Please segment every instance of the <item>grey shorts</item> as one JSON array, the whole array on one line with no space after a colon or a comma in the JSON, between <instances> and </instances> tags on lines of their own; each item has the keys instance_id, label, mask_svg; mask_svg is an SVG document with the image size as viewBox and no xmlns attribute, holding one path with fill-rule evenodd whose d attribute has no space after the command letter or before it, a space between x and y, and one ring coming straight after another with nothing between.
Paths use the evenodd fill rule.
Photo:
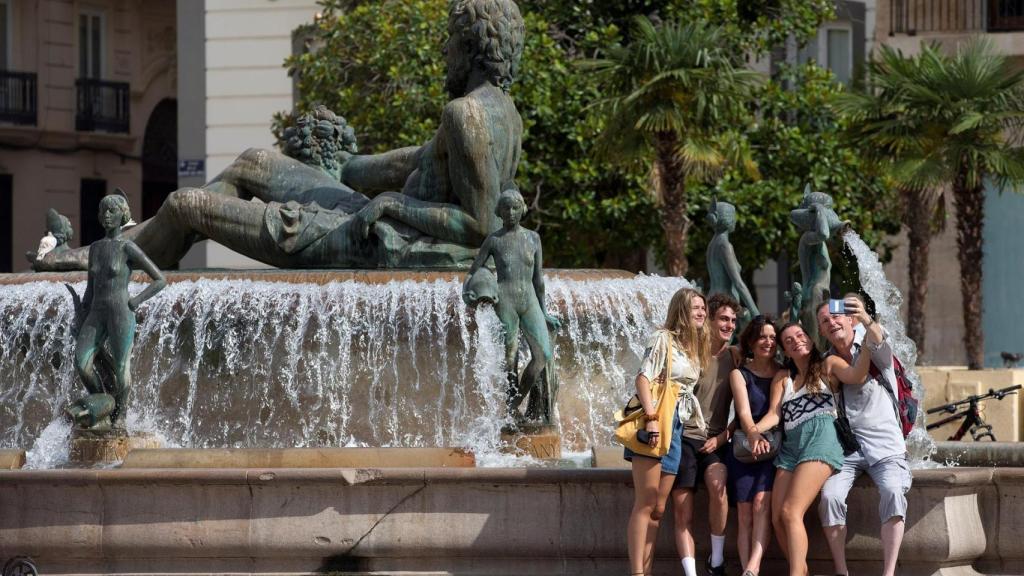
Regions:
<instances>
[{"instance_id":1,"label":"grey shorts","mask_svg":"<svg viewBox=\"0 0 1024 576\"><path fill-rule=\"evenodd\" d=\"M823 526L837 526L846 524L847 508L846 502L847 496L855 480L865 471L869 474L877 487L879 495L879 505L878 509L880 522L883 523L895 517L905 519L907 506L906 493L911 488L912 476L905 456L901 455L887 457L870 466L860 452L855 452L845 458L842 468L827 480L822 490L819 505L819 515Z\"/></svg>"}]
</instances>

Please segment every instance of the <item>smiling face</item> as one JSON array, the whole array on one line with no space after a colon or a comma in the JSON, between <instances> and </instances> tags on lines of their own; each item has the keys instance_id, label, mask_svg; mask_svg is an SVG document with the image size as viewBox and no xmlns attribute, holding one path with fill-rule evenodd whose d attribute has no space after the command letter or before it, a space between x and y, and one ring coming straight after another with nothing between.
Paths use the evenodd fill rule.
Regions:
<instances>
[{"instance_id":1,"label":"smiling face","mask_svg":"<svg viewBox=\"0 0 1024 576\"><path fill-rule=\"evenodd\" d=\"M767 322L762 328L760 334L753 344L752 350L755 358L774 358L777 349L776 342L776 334L774 326Z\"/></svg>"},{"instance_id":2,"label":"smiling face","mask_svg":"<svg viewBox=\"0 0 1024 576\"><path fill-rule=\"evenodd\" d=\"M731 341L736 328L737 315L733 309L729 306L720 306L716 311L710 321L712 337L720 343Z\"/></svg>"},{"instance_id":3,"label":"smiling face","mask_svg":"<svg viewBox=\"0 0 1024 576\"><path fill-rule=\"evenodd\" d=\"M784 354L789 357L795 359L799 359L809 356L811 351L812 345L809 337L803 329L797 325L791 325L783 330L780 336L782 346Z\"/></svg>"},{"instance_id":4,"label":"smiling face","mask_svg":"<svg viewBox=\"0 0 1024 576\"><path fill-rule=\"evenodd\" d=\"M703 326L707 318L707 314L706 303L703 297L695 296L690 300L690 320L693 326L699 329Z\"/></svg>"},{"instance_id":5,"label":"smiling face","mask_svg":"<svg viewBox=\"0 0 1024 576\"><path fill-rule=\"evenodd\" d=\"M830 344L838 350L848 350L852 345L854 336L852 320L850 316L843 314L830 314L827 305L823 305L818 308L817 313L817 319L819 332L828 340Z\"/></svg>"}]
</instances>

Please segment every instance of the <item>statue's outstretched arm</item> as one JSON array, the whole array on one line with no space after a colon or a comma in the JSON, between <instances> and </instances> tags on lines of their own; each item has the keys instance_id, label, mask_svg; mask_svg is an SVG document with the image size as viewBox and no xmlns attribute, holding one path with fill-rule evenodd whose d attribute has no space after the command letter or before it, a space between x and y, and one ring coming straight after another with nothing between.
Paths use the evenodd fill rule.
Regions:
<instances>
[{"instance_id":1,"label":"statue's outstretched arm","mask_svg":"<svg viewBox=\"0 0 1024 576\"><path fill-rule=\"evenodd\" d=\"M431 144L401 148L379 154L367 155L355 155L348 159L342 169L341 176L342 182L352 188L365 193L402 190L408 178L418 166L423 149Z\"/></svg>"},{"instance_id":2,"label":"statue's outstretched arm","mask_svg":"<svg viewBox=\"0 0 1024 576\"><path fill-rule=\"evenodd\" d=\"M149 257L133 242L127 241L125 244L128 254L130 263L146 272L151 277L152 281L144 290L134 297L129 300L129 308L134 311L145 301L153 296L165 287L166 281L162 273Z\"/></svg>"},{"instance_id":3,"label":"statue's outstretched arm","mask_svg":"<svg viewBox=\"0 0 1024 576\"><path fill-rule=\"evenodd\" d=\"M733 246L729 243L725 243L723 248L725 252L724 257L726 271L736 292L740 299L741 304L750 312L751 316L755 316L760 313L741 275L741 269L735 254Z\"/></svg>"}]
</instances>

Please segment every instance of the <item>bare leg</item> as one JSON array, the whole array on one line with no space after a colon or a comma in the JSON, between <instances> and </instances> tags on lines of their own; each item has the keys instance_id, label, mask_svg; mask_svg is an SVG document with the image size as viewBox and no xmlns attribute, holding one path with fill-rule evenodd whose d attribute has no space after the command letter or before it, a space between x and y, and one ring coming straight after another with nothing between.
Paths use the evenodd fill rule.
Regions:
<instances>
[{"instance_id":1,"label":"bare leg","mask_svg":"<svg viewBox=\"0 0 1024 576\"><path fill-rule=\"evenodd\" d=\"M745 569L759 575L761 561L770 546L770 512L771 492L760 492L755 495L753 503L753 518L750 542L750 552Z\"/></svg>"},{"instance_id":2,"label":"bare leg","mask_svg":"<svg viewBox=\"0 0 1024 576\"><path fill-rule=\"evenodd\" d=\"M709 527L712 535L721 536L725 534L728 515L728 503L726 485L727 469L724 463L716 463L709 466L705 471L704 478L709 496Z\"/></svg>"},{"instance_id":3,"label":"bare leg","mask_svg":"<svg viewBox=\"0 0 1024 576\"><path fill-rule=\"evenodd\" d=\"M823 529L826 540L832 556L835 573L844 575L848 574L845 553L845 546L847 531L846 525L837 525L833 526L824 526Z\"/></svg>"},{"instance_id":4,"label":"bare leg","mask_svg":"<svg viewBox=\"0 0 1024 576\"><path fill-rule=\"evenodd\" d=\"M737 502L737 547L741 565L744 570L748 569L752 541L753 509L753 502Z\"/></svg>"},{"instance_id":5,"label":"bare leg","mask_svg":"<svg viewBox=\"0 0 1024 576\"><path fill-rule=\"evenodd\" d=\"M789 544L787 530L782 518L781 512L783 508L783 502L788 493L793 473L779 468L776 473L771 500L771 508L770 512L775 535L779 543L780 548L787 560L789 559Z\"/></svg>"},{"instance_id":6,"label":"bare leg","mask_svg":"<svg viewBox=\"0 0 1024 576\"><path fill-rule=\"evenodd\" d=\"M627 528L627 541L630 564L630 572L635 575L648 574L653 557L653 549L659 523L665 508L666 498L662 496L662 478L660 461L640 456L635 456L632 465L632 473L634 488L634 502ZM663 493L667 497L669 488L665 488ZM674 481L674 476L665 476L667 478Z\"/></svg>"},{"instance_id":7,"label":"bare leg","mask_svg":"<svg viewBox=\"0 0 1024 576\"><path fill-rule=\"evenodd\" d=\"M788 555L791 576L806 576L808 572L807 561L808 542L804 519L805 514L833 470L828 464L816 461L808 461L798 465L792 475L785 498L782 503L781 520L787 533Z\"/></svg>"},{"instance_id":8,"label":"bare leg","mask_svg":"<svg viewBox=\"0 0 1024 576\"><path fill-rule=\"evenodd\" d=\"M883 523L881 530L881 537L883 546L884 576L894 576L900 547L904 535L905 523L902 517L896 516Z\"/></svg>"},{"instance_id":9,"label":"bare leg","mask_svg":"<svg viewBox=\"0 0 1024 576\"><path fill-rule=\"evenodd\" d=\"M672 491L675 528L675 540L678 554L680 558L695 557L695 547L692 532L692 525L694 490L685 488Z\"/></svg>"}]
</instances>

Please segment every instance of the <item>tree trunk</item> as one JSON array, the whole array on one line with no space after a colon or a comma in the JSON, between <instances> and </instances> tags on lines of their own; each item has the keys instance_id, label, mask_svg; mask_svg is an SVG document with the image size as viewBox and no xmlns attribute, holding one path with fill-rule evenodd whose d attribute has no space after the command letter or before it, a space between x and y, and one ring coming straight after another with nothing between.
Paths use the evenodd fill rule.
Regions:
<instances>
[{"instance_id":1,"label":"tree trunk","mask_svg":"<svg viewBox=\"0 0 1024 576\"><path fill-rule=\"evenodd\" d=\"M964 335L964 343L967 354L968 369L980 370L984 364L984 335L982 329L982 281L984 194L983 186L968 187L965 183L965 177L961 173L954 184L953 191L956 212L958 257L961 275L962 310L965 330Z\"/></svg>"},{"instance_id":2,"label":"tree trunk","mask_svg":"<svg viewBox=\"0 0 1024 576\"><path fill-rule=\"evenodd\" d=\"M933 235L932 215L935 210L935 198L925 191L903 190L901 195L904 199L909 245L909 290L907 336L916 343L919 354L918 359L922 359L926 343L926 315L925 308L928 290L929 255L930 241Z\"/></svg>"},{"instance_id":3,"label":"tree trunk","mask_svg":"<svg viewBox=\"0 0 1024 576\"><path fill-rule=\"evenodd\" d=\"M688 233L690 224L687 214L686 184L682 164L676 154L678 139L674 133L666 132L658 135L655 142L656 154L655 162L656 182L661 203L660 211L661 223L665 236L666 250L666 273L672 276L685 276L688 266L686 253Z\"/></svg>"}]
</instances>

